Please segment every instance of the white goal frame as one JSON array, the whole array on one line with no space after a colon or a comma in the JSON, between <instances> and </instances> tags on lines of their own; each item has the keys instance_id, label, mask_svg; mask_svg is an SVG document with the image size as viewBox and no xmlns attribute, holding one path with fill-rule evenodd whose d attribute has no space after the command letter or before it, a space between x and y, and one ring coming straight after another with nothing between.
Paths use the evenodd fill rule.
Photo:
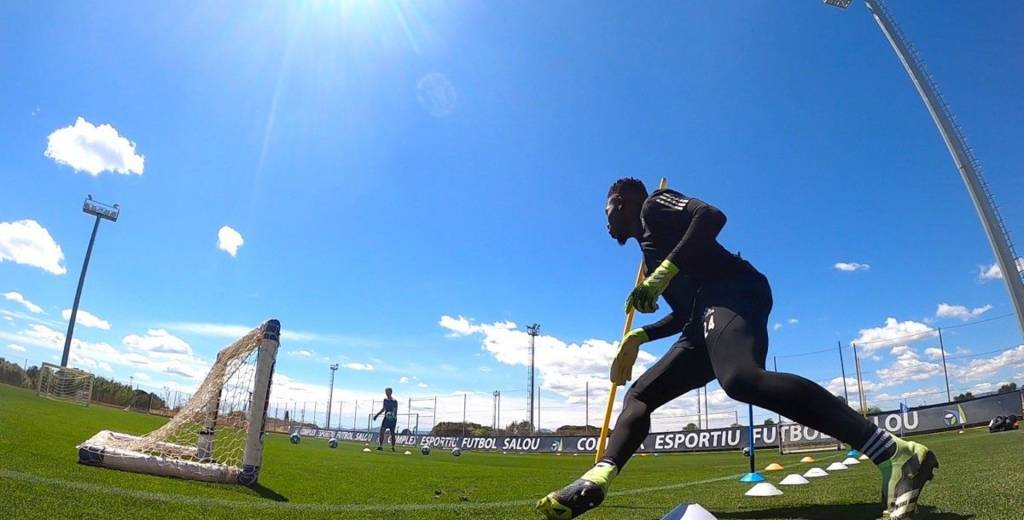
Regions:
<instances>
[{"instance_id":1,"label":"white goal frame","mask_svg":"<svg viewBox=\"0 0 1024 520\"><path fill-rule=\"evenodd\" d=\"M838 451L843 449L843 445L839 440L797 423L785 422L777 425L778 430L779 448L780 454L787 454L828 451Z\"/></svg>"},{"instance_id":2,"label":"white goal frame","mask_svg":"<svg viewBox=\"0 0 1024 520\"><path fill-rule=\"evenodd\" d=\"M37 377L37 395L53 399L78 403L85 407L90 405L92 393L93 375L85 370L61 366L45 362L40 365Z\"/></svg>"},{"instance_id":3,"label":"white goal frame","mask_svg":"<svg viewBox=\"0 0 1024 520\"><path fill-rule=\"evenodd\" d=\"M83 464L136 472L196 480L254 485L258 480L262 464L263 442L272 376L279 344L280 322L272 318L218 353L217 360L192 398L162 427L142 436L137 436L103 430L78 446L79 462ZM230 398L234 399L234 404L224 404Z\"/></svg>"}]
</instances>

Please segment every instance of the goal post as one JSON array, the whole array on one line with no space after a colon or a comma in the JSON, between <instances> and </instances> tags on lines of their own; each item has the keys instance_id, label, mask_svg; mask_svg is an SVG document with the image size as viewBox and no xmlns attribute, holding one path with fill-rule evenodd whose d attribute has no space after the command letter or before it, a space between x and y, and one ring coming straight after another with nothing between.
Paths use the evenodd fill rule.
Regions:
<instances>
[{"instance_id":1,"label":"goal post","mask_svg":"<svg viewBox=\"0 0 1024 520\"><path fill-rule=\"evenodd\" d=\"M219 352L206 377L190 400L163 426L142 436L137 436L103 430L78 446L79 463L136 472L206 481L236 483L251 485L257 483L262 465L263 443L270 389L280 337L280 323L272 318Z\"/></svg>"},{"instance_id":2,"label":"goal post","mask_svg":"<svg viewBox=\"0 0 1024 520\"><path fill-rule=\"evenodd\" d=\"M66 367L44 362L40 366L37 378L37 395L53 399L74 402L87 407L90 403L92 394L93 374L80 369Z\"/></svg>"}]
</instances>

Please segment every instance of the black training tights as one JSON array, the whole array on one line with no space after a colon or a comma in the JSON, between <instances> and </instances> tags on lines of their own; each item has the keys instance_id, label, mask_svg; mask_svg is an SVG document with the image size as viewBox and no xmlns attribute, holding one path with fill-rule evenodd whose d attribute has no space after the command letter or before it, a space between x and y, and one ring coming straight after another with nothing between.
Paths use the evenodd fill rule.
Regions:
<instances>
[{"instance_id":1,"label":"black training tights","mask_svg":"<svg viewBox=\"0 0 1024 520\"><path fill-rule=\"evenodd\" d=\"M856 447L861 446L874 431L873 425L838 398L812 381L792 374L766 371L764 367L768 348L768 318L772 305L771 291L766 279L761 274L751 274L743 279L705 282L698 293L696 310L703 313L703 331L690 327L665 355L635 382L625 397L623 409L616 423L603 460L613 463L621 469L645 439L650 429L650 416L654 410L672 400L717 378L721 386L731 398L769 410Z\"/></svg>"}]
</instances>

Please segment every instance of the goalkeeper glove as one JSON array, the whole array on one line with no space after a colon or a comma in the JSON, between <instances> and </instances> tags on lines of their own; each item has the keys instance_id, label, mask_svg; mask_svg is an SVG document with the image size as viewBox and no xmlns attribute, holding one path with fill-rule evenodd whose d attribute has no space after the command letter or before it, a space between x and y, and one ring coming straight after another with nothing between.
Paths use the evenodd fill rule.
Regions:
<instances>
[{"instance_id":1,"label":"goalkeeper glove","mask_svg":"<svg viewBox=\"0 0 1024 520\"><path fill-rule=\"evenodd\" d=\"M630 330L623 338L618 345L618 350L611 366L610 375L610 380L617 385L623 385L632 378L632 369L638 355L639 350L639 346L649 340L647 333L641 328Z\"/></svg>"},{"instance_id":2,"label":"goalkeeper glove","mask_svg":"<svg viewBox=\"0 0 1024 520\"><path fill-rule=\"evenodd\" d=\"M664 260L657 268L638 285L634 288L627 298L624 310L628 313L631 307L642 313L652 313L658 309L658 299L668 286L672 279L678 274L679 270L670 260Z\"/></svg>"}]
</instances>

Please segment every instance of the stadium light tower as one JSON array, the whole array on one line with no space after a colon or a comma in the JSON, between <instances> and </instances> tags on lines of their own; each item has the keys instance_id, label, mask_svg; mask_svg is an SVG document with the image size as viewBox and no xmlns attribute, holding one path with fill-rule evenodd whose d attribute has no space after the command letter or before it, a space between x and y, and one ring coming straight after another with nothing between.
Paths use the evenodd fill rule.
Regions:
<instances>
[{"instance_id":1,"label":"stadium light tower","mask_svg":"<svg viewBox=\"0 0 1024 520\"><path fill-rule=\"evenodd\" d=\"M120 211L119 204L107 205L94 200L89 194L83 205L83 212L96 216L95 221L80 275L68 325L62 357L61 366L67 368L74 327L84 282L100 221L104 219L116 222Z\"/></svg>"},{"instance_id":2,"label":"stadium light tower","mask_svg":"<svg viewBox=\"0 0 1024 520\"><path fill-rule=\"evenodd\" d=\"M332 411L333 389L334 385L335 373L340 366L336 363L329 366L331 373L330 383L329 398L327 408L326 429L330 430L331 415Z\"/></svg>"},{"instance_id":3,"label":"stadium light tower","mask_svg":"<svg viewBox=\"0 0 1024 520\"><path fill-rule=\"evenodd\" d=\"M530 337L530 355L529 380L528 405L529 411L529 423L530 431L533 432L534 428L534 403L535 381L535 339L539 332L540 325L535 323L527 326L527 332Z\"/></svg>"},{"instance_id":4,"label":"stadium light tower","mask_svg":"<svg viewBox=\"0 0 1024 520\"><path fill-rule=\"evenodd\" d=\"M974 204L1001 271L1017 316L1020 329L1024 335L1024 273L1007 229L994 202L991 191L982 174L980 166L967 143L962 131L942 97L934 81L927 73L922 61L880 0L865 0L865 4L900 60L922 99L948 149ZM826 4L841 8L849 7L851 0L824 0Z\"/></svg>"}]
</instances>

